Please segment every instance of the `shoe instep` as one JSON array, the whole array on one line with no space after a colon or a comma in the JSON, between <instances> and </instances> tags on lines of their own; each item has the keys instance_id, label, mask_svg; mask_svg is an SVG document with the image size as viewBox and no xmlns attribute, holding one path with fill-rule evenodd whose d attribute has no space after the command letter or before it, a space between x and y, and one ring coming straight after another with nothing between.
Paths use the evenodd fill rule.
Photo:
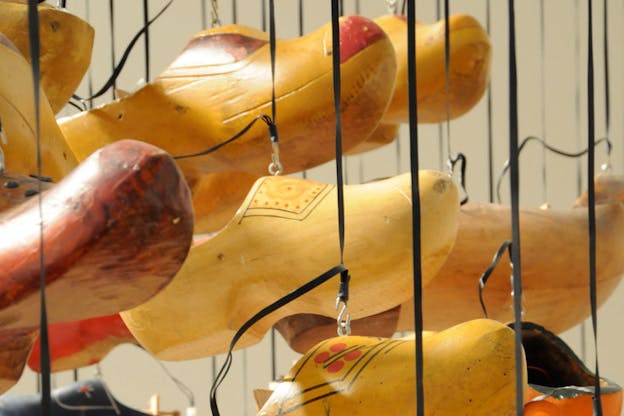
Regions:
<instances>
[{"instance_id":1,"label":"shoe instep","mask_svg":"<svg viewBox=\"0 0 624 416\"><path fill-rule=\"evenodd\" d=\"M122 317L140 344L159 358L169 360L186 360L225 352L232 336L243 323L262 308L337 264L339 252L337 230L336 187L324 184L290 177L267 177L258 181L237 213L227 227L210 239L192 247L184 266L169 286L153 299L138 307L122 313ZM401 175L390 179L364 185L354 185L345 187L345 265L349 267L351 276L349 311L354 319L387 310L408 299L412 291L410 175ZM454 241L458 208L457 189L448 174L423 170L420 174L422 217L422 240L423 278L425 282L432 278L443 262ZM338 283L331 281L277 311L251 328L238 344L240 348L260 341L268 329L281 317L298 313L314 313L336 317L334 301Z\"/></svg>"}]
</instances>

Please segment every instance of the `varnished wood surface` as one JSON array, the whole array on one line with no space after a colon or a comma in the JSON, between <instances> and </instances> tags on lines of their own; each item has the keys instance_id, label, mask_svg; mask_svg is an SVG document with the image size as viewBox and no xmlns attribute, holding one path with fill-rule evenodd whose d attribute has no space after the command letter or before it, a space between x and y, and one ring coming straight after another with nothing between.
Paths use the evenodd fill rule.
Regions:
<instances>
[{"instance_id":1,"label":"varnished wood surface","mask_svg":"<svg viewBox=\"0 0 624 416\"><path fill-rule=\"evenodd\" d=\"M2 213L0 217L0 235L13 237L0 239L0 338L6 341L0 347L9 357L3 360L8 375L2 377L5 388L16 382L26 361L39 324L39 297L40 264L45 268L48 319L50 323L76 320L115 313L144 302L164 287L180 268L188 252L192 238L193 221L190 193L182 174L171 157L158 148L141 142L124 140L104 148L92 155L69 175L41 196L43 235L40 231L39 196ZM41 240L43 255L39 250Z\"/></svg>"},{"instance_id":2,"label":"varnished wood surface","mask_svg":"<svg viewBox=\"0 0 624 416\"><path fill-rule=\"evenodd\" d=\"M567 209L520 209L520 223L524 319L544 326L555 333L559 333L581 322L590 315L589 296L587 221L587 209L583 207ZM491 204L468 204L461 207L459 231L455 245L447 261L438 274L424 289L423 302L424 313L423 318L427 329L438 329L469 319L483 316L477 293L478 279L492 261L492 257L501 243L511 238L509 207ZM624 257L620 255L624 246L624 205L617 201L596 206L597 245L597 299L600 306L618 286L624 272ZM490 317L503 321L513 320L509 261L505 256L490 278L484 290L484 299ZM413 304L409 302L402 307L398 330L412 329ZM597 189L604 189L602 182L617 182L616 178L603 177L597 181ZM610 199L603 194L603 200Z\"/></svg>"},{"instance_id":3,"label":"varnished wood surface","mask_svg":"<svg viewBox=\"0 0 624 416\"><path fill-rule=\"evenodd\" d=\"M172 360L186 360L225 352L234 333L245 321L262 308L337 264L339 260L335 186L288 177L267 177L258 181L229 225L213 237L193 246L182 269L168 287L145 304L122 313L122 317L141 345L161 359ZM410 175L401 175L394 178L368 184L347 186L345 190L345 227L350 230L345 239L345 263L351 274L349 311L354 319L387 310L408 299L411 292L411 218ZM455 185L447 174L424 170L420 174L423 236L423 279L427 281L434 276L452 246L455 237L458 197ZM331 317L336 316L334 301L339 282L332 280L262 320L248 331L239 344L239 348L257 343L272 325L282 317L298 313L316 313Z\"/></svg>"},{"instance_id":4,"label":"varnished wood surface","mask_svg":"<svg viewBox=\"0 0 624 416\"><path fill-rule=\"evenodd\" d=\"M468 15L459 14L450 16L449 23L450 36L449 87L448 101L449 117L453 119L469 111L482 98L488 83L491 58L491 45L487 33L476 19ZM432 24L419 23L416 27L416 47L418 123L437 123L447 121L447 103L444 46L444 19ZM392 41L397 55L397 80L393 97L382 121L391 124L408 123L407 23L404 16L387 15L375 19Z\"/></svg>"},{"instance_id":5,"label":"varnished wood surface","mask_svg":"<svg viewBox=\"0 0 624 416\"><path fill-rule=\"evenodd\" d=\"M5 163L7 172L28 175L38 172L36 161L37 147L34 98L31 66L19 51L6 43L0 42L0 118L2 122L2 127L6 135L6 143L0 141L0 145L5 155ZM59 128L55 119L54 114L43 89L40 88L40 128L41 174L50 177L57 182L78 165L78 161L74 156Z\"/></svg>"},{"instance_id":6,"label":"varnished wood surface","mask_svg":"<svg viewBox=\"0 0 624 416\"><path fill-rule=\"evenodd\" d=\"M44 177L42 182L35 176L30 176L0 171L0 213L6 210L15 207L38 194L40 187L43 192L54 185Z\"/></svg>"},{"instance_id":7,"label":"varnished wood surface","mask_svg":"<svg viewBox=\"0 0 624 416\"><path fill-rule=\"evenodd\" d=\"M44 4L39 4L38 8L40 40L41 51L40 56L41 73L40 78L42 87L54 113L58 112L64 107L78 87L90 64L94 35L94 30L87 22L67 11ZM30 56L27 6L26 2L0 1L0 32L9 38L17 47L29 62Z\"/></svg>"},{"instance_id":8,"label":"varnished wood surface","mask_svg":"<svg viewBox=\"0 0 624 416\"><path fill-rule=\"evenodd\" d=\"M415 388L415 348L413 339L383 339L352 336L327 339L311 348L276 386L275 391L258 413L259 416L330 415L334 416L395 414L412 415L416 413ZM500 323L490 320L469 321L441 332L423 336L424 383L425 388L424 407L426 415L450 416L463 415L477 416L486 415L515 416L515 360L513 354L514 335L512 330ZM526 381L526 365L523 359L520 365L524 367Z\"/></svg>"},{"instance_id":9,"label":"varnished wood surface","mask_svg":"<svg viewBox=\"0 0 624 416\"><path fill-rule=\"evenodd\" d=\"M198 33L174 62L156 80L130 95L92 110L60 121L61 128L79 160L102 145L125 137L129 137L153 143L174 155L186 154L206 149L234 135L258 114L271 114L271 76L268 37L265 33L239 25L230 25ZM334 157L334 129L331 59L331 30L328 24L301 38L277 41L275 84L280 150L285 172L297 172L330 160ZM382 30L370 20L352 15L343 19L341 25L343 40L341 51L343 139L345 150L366 139L382 117L393 90L396 66L392 44ZM266 174L270 162L271 148L266 127L260 123L238 140L207 156L179 161L190 182L203 174L219 171L241 171L259 175Z\"/></svg>"}]
</instances>

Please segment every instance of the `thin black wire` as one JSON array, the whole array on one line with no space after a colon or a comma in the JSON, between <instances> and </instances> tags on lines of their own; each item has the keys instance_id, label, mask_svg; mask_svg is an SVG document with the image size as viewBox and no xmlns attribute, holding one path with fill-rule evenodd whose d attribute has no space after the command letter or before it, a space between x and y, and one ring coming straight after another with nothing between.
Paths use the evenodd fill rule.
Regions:
<instances>
[{"instance_id":1,"label":"thin black wire","mask_svg":"<svg viewBox=\"0 0 624 416\"><path fill-rule=\"evenodd\" d=\"M444 47L445 69L445 103L446 121L445 119L447 138L447 158L452 158L450 120L451 116L450 111L450 67L451 63L450 59L450 9L449 0L444 0Z\"/></svg>"},{"instance_id":2,"label":"thin black wire","mask_svg":"<svg viewBox=\"0 0 624 416\"><path fill-rule=\"evenodd\" d=\"M118 64L115 66L114 59L114 49L112 52L113 66L113 70L111 75L104 85L94 94L90 95L89 97L83 98L73 94L73 98L74 98L82 102L96 98L102 95L112 87L113 87L113 97L114 95L114 89L116 86L116 80L120 74L132 50L136 43L145 32L149 26L159 18L170 6L173 2L173 0L169 0L158 13L147 22L147 25L142 28L136 33L127 46ZM110 44L114 45L114 41Z\"/></svg>"},{"instance_id":3,"label":"thin black wire","mask_svg":"<svg viewBox=\"0 0 624 416\"><path fill-rule=\"evenodd\" d=\"M237 0L232 0L232 20L234 24L238 23L238 4Z\"/></svg>"},{"instance_id":4,"label":"thin black wire","mask_svg":"<svg viewBox=\"0 0 624 416\"><path fill-rule=\"evenodd\" d=\"M488 167L488 188L489 202L494 202L494 178L493 145L493 132L492 109L492 84L491 77L488 81L487 94L487 139ZM489 36L492 37L491 28L491 5L490 0L486 0L486 29Z\"/></svg>"},{"instance_id":5,"label":"thin black wire","mask_svg":"<svg viewBox=\"0 0 624 416\"><path fill-rule=\"evenodd\" d=\"M40 340L41 388L42 392L41 399L41 416L51 416L51 401L50 360L46 294L46 277L44 247L43 239L44 235L42 196L42 183L38 180L38 207L40 222L39 233L40 305ZM36 156L37 176L42 177L42 160L40 126L40 44L38 5L37 0L28 0L28 9L29 47L33 81L33 98L35 117Z\"/></svg>"},{"instance_id":6,"label":"thin black wire","mask_svg":"<svg viewBox=\"0 0 624 416\"><path fill-rule=\"evenodd\" d=\"M598 338L597 320L596 277L596 229L595 206L595 186L594 182L595 154L593 145L595 134L594 93L593 33L593 4L592 0L588 0L587 4L588 10L588 42L587 75L587 93L588 97L587 104L588 130L587 142L589 151L587 161L588 201L588 227L589 249L589 273L591 317L595 351L595 372L593 402L593 407L594 415L598 416L602 416L602 404L600 398L601 394L597 340Z\"/></svg>"},{"instance_id":7,"label":"thin black wire","mask_svg":"<svg viewBox=\"0 0 624 416\"><path fill-rule=\"evenodd\" d=\"M485 317L488 318L488 314L483 295L484 290L485 286L491 275L499 263L501 258L505 251L507 251L510 258L511 258L511 248L512 242L507 240L503 242L496 252L490 265L483 273L479 279L478 284L478 295L481 307Z\"/></svg>"},{"instance_id":8,"label":"thin black wire","mask_svg":"<svg viewBox=\"0 0 624 416\"><path fill-rule=\"evenodd\" d=\"M410 145L410 159L411 181L412 207L413 288L414 294L414 320L415 342L415 382L416 416L424 416L424 390L423 381L424 371L423 364L422 333L423 329L422 314L422 276L421 253L421 228L420 221L421 217L419 193L419 167L418 134L416 54L415 27L416 21L415 0L408 0L407 13L408 77L409 117Z\"/></svg>"},{"instance_id":9,"label":"thin black wire","mask_svg":"<svg viewBox=\"0 0 624 416\"><path fill-rule=\"evenodd\" d=\"M149 0L143 0L143 25L145 29L144 36L144 44L145 56L144 60L145 64L145 82L149 82L150 78L150 48L149 25Z\"/></svg>"},{"instance_id":10,"label":"thin black wire","mask_svg":"<svg viewBox=\"0 0 624 416\"><path fill-rule=\"evenodd\" d=\"M115 64L116 60L115 49L115 30L114 7L114 0L109 0L109 22L111 42L111 51L110 49L111 56L111 67L114 74L115 71ZM117 87L116 83L116 79L112 79L112 98L115 99L115 91ZM97 98L92 96L88 99Z\"/></svg>"},{"instance_id":11,"label":"thin black wire","mask_svg":"<svg viewBox=\"0 0 624 416\"><path fill-rule=\"evenodd\" d=\"M571 152L563 151L550 145L543 139L535 136L529 136L522 141L518 148L518 153L520 153L527 144L532 141L537 141L546 149L561 156L572 158L577 158L588 153L590 149L586 148L577 152ZM501 203L500 189L503 177L510 167L510 159L506 160L497 180L496 187L496 192L497 202ZM607 146L607 154L611 154L612 144L607 138L602 138L594 142L594 147L604 142Z\"/></svg>"},{"instance_id":12,"label":"thin black wire","mask_svg":"<svg viewBox=\"0 0 624 416\"><path fill-rule=\"evenodd\" d=\"M516 46L515 7L514 0L509 0L509 112L509 137L510 171L511 211L512 235L512 246L511 250L513 269L513 295L515 340L514 344L515 372L516 404L516 412L518 416L523 416L524 388L523 367L519 364L523 363L522 331L522 308L521 304L522 294L519 214L519 205L518 126L517 79Z\"/></svg>"},{"instance_id":13,"label":"thin black wire","mask_svg":"<svg viewBox=\"0 0 624 416\"><path fill-rule=\"evenodd\" d=\"M609 59L608 34L609 30L608 21L608 0L603 0L603 34L604 56L604 69L605 111L606 137L610 137L610 82Z\"/></svg>"},{"instance_id":14,"label":"thin black wire","mask_svg":"<svg viewBox=\"0 0 624 416\"><path fill-rule=\"evenodd\" d=\"M545 74L546 70L545 65L545 13L544 0L540 0L540 81L541 121L541 136L545 141L547 137L546 116L546 91ZM542 152L542 163L541 167L542 185L542 202L548 202L547 183L547 172L546 151L546 147L543 147Z\"/></svg>"}]
</instances>

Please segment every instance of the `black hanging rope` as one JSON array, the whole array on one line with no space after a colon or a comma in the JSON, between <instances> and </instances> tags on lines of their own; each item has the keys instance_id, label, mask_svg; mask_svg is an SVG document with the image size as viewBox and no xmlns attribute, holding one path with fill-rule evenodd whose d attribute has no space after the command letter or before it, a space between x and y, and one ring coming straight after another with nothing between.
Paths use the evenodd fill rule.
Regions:
<instances>
[{"instance_id":1,"label":"black hanging rope","mask_svg":"<svg viewBox=\"0 0 624 416\"><path fill-rule=\"evenodd\" d=\"M109 0L109 25L111 41L111 46L110 50L111 56L111 67L113 71L113 75L115 72L115 64L116 60L115 47L115 27L114 4L114 0ZM111 84L113 88L113 100L115 97L114 91L116 88L116 81L117 77L113 78ZM80 100L80 101L91 100L98 97L96 96L92 96L85 99L81 99L77 96L73 97ZM111 87L109 87L99 95L103 94Z\"/></svg>"},{"instance_id":2,"label":"black hanging rope","mask_svg":"<svg viewBox=\"0 0 624 416\"><path fill-rule=\"evenodd\" d=\"M39 236L40 299L40 343L41 385L41 416L49 416L51 412L51 402L50 361L46 298L46 275L43 236L44 232L42 198L42 183L38 180L38 205L40 221ZM28 9L29 47L30 52L34 94L35 129L37 176L42 177L42 164L40 135L40 42L38 9L36 0L28 0Z\"/></svg>"},{"instance_id":3,"label":"black hanging rope","mask_svg":"<svg viewBox=\"0 0 624 416\"><path fill-rule=\"evenodd\" d=\"M494 179L493 146L492 111L492 86L491 79L489 79L487 89L486 114L487 112L487 146L488 164L487 162L488 170L488 188L489 202L494 202ZM486 28L488 36L492 37L491 28L491 5L490 0L486 0Z\"/></svg>"},{"instance_id":4,"label":"black hanging rope","mask_svg":"<svg viewBox=\"0 0 624 416\"><path fill-rule=\"evenodd\" d=\"M608 0L603 0L603 38L604 56L604 82L605 114L606 134L609 138L610 128L610 82L609 59L609 47L608 34L609 30L608 21Z\"/></svg>"},{"instance_id":5,"label":"black hanging rope","mask_svg":"<svg viewBox=\"0 0 624 416\"><path fill-rule=\"evenodd\" d=\"M145 28L144 37L144 49L145 55L144 59L145 67L145 82L149 82L150 78L150 49L149 24L149 0L143 0L143 27Z\"/></svg>"},{"instance_id":6,"label":"black hanging rope","mask_svg":"<svg viewBox=\"0 0 624 416\"><path fill-rule=\"evenodd\" d=\"M536 141L540 143L543 147L543 148L561 156L572 158L577 158L586 154L589 152L589 147L576 152L572 152L564 151L548 144L544 139L534 136L527 136L521 143L518 148L518 155L529 142ZM509 169L510 165L510 159L505 161L505 162L496 182L496 192L497 202L501 203L500 189L504 176ZM612 149L612 145L608 138L602 138L594 142L594 147L604 142L607 149L606 153L610 154Z\"/></svg>"},{"instance_id":7,"label":"black hanging rope","mask_svg":"<svg viewBox=\"0 0 624 416\"><path fill-rule=\"evenodd\" d=\"M111 54L112 65L113 71L110 77L102 87L94 94L84 98L73 94L73 98L83 102L95 99L101 96L111 88L116 89L116 81L120 74L132 50L137 42L144 33L147 33L148 27L165 12L173 2L173 0L169 0L157 14L149 20L148 20L146 25L137 32L131 40L125 50L119 62L115 65L114 39L114 35L111 34L111 44L112 45ZM110 0L111 28L111 33L114 29L114 25L113 0ZM146 55L146 63L150 60ZM145 75L150 75L147 71Z\"/></svg>"},{"instance_id":8,"label":"black hanging rope","mask_svg":"<svg viewBox=\"0 0 624 416\"><path fill-rule=\"evenodd\" d=\"M220 416L217 401L217 392L219 387L222 383L230 370L233 358L232 353L236 345L244 333L256 323L266 316L307 293L324 283L333 277L346 271L346 268L342 265L337 265L281 298L264 308L253 316L240 327L231 340L229 348L222 366L216 375L210 393L210 403L211 411L213 416Z\"/></svg>"},{"instance_id":9,"label":"black hanging rope","mask_svg":"<svg viewBox=\"0 0 624 416\"><path fill-rule=\"evenodd\" d=\"M332 0L331 4L332 36L332 61L333 89L335 116L335 143L336 165L337 196L338 214L338 226L340 258L340 264L344 265L344 242L345 238L344 215L344 185L342 159L343 153L342 144L341 101L341 86L340 63L341 65L339 18L341 14L340 2L337 0ZM350 277L347 270L341 273L339 290L336 302L346 305L349 297L349 281Z\"/></svg>"},{"instance_id":10,"label":"black hanging rope","mask_svg":"<svg viewBox=\"0 0 624 416\"><path fill-rule=\"evenodd\" d=\"M588 194L588 228L589 250L589 273L591 317L595 350L595 372L593 402L593 407L594 415L598 416L602 416L602 406L600 398L601 394L597 338L597 308L596 289L597 285L596 270L596 231L595 198L594 169L595 152L593 146L595 134L594 93L594 73L593 50L593 4L592 0L588 0L587 4L588 10L588 48L587 71L587 98L588 134L587 138L588 148L587 168Z\"/></svg>"},{"instance_id":11,"label":"black hanging rope","mask_svg":"<svg viewBox=\"0 0 624 416\"><path fill-rule=\"evenodd\" d=\"M523 369L521 365L523 361L523 350L521 341L522 325L521 306L522 292L521 269L520 236L519 211L519 171L518 160L519 156L518 145L518 115L517 92L517 76L515 28L515 0L509 0L509 104L509 137L510 171L511 211L512 235L512 245L511 250L513 269L513 298L515 342L514 343L515 371L516 403L516 411L518 416L523 416L524 386Z\"/></svg>"},{"instance_id":12,"label":"black hanging rope","mask_svg":"<svg viewBox=\"0 0 624 416\"><path fill-rule=\"evenodd\" d=\"M408 0L407 13L408 77L409 117L410 147L410 159L412 206L412 231L414 311L415 349L415 384L416 416L424 416L423 355L423 346L422 333L423 329L422 312L422 276L421 253L421 227L420 222L421 214L420 210L418 132L417 100L416 51L415 27L416 21L415 0Z\"/></svg>"}]
</instances>

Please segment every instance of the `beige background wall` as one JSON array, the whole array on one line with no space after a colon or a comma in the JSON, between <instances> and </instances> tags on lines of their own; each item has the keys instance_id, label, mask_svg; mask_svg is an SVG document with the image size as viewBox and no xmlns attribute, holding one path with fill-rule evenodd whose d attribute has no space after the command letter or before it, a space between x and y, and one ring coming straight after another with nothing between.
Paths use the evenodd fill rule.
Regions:
<instances>
[{"instance_id":1,"label":"beige background wall","mask_svg":"<svg viewBox=\"0 0 624 416\"><path fill-rule=\"evenodd\" d=\"M568 150L580 149L586 141L585 78L586 13L585 2L565 0L544 1L546 27L542 60L540 25L540 0L517 1L520 126L520 137L546 134L549 143ZM116 349L101 365L103 377L119 400L137 408L146 408L149 395L160 392L163 409L183 409L186 404L184 397L148 355L134 347L123 346ZM541 179L542 150L531 144L521 156L521 206L535 207L546 201L557 207L568 207L577 195L578 163L546 154L546 182ZM251 389L266 386L270 380L272 362L269 337L262 344L236 353L231 373L220 392L221 413L231 415L254 414ZM492 78L494 164L496 175L506 158L508 150L507 91L507 1L491 1L493 57ZM193 34L202 28L202 0L176 0L172 7L151 28L151 73L154 77L168 65ZM472 112L451 123L452 151L463 151L468 157L468 191L473 201L488 201L487 136L486 102L485 98ZM624 155L622 115L623 67L621 38L624 25L624 10L621 2L609 1L610 53L612 124L610 137L614 143L612 162L615 173L621 173ZM620 322L624 308L624 287L620 288L600 310L599 347L602 374L624 384L624 361L619 357L624 348ZM405 127L399 141L369 154L346 159L348 182L354 183L409 170ZM68 0L69 10L90 20L96 31L91 77L97 89L110 73L110 53L109 10L107 1ZM200 415L207 415L213 363L220 364L221 357L190 362L164 364L194 391ZM131 36L142 26L142 2L138 0L115 1L115 47L118 58ZM595 2L595 32L597 137L605 136L602 52L602 2ZM440 155L440 134L437 126L423 126L420 130L422 167L439 168L444 155ZM297 16L299 3L294 0L276 0L278 37L292 37L298 34ZM144 73L143 45L139 42L118 82L119 89L132 90ZM309 31L329 21L329 1L304 0L304 31ZM586 337L579 326L563 335L579 355L585 348L588 365L593 366L593 344L590 326L586 326ZM261 0L238 0L238 22L261 28ZM485 25L486 1L482 0L451 1L452 13L464 12L472 14ZM278 334L275 354L277 373L284 374L297 355L286 348ZM387 12L385 0L360 0L362 15L374 18ZM418 2L418 19L427 22L434 21L436 14L436 0ZM333 182L334 164L329 164L307 172L310 179ZM36 383L32 373L27 373L11 392L34 392ZM231 0L220 0L219 4L223 24L232 23ZM63 385L71 380L71 372L55 376L56 385ZM150 14L155 14L165 1L149 0ZM91 367L79 371L80 378L92 377L96 369ZM345 0L346 13L355 11L355 0ZM597 166L606 160L600 147L597 152ZM580 88L580 116L577 112L576 95ZM509 200L505 181L503 201ZM546 89L542 91L542 66ZM79 92L86 95L86 81Z\"/></svg>"}]
</instances>

